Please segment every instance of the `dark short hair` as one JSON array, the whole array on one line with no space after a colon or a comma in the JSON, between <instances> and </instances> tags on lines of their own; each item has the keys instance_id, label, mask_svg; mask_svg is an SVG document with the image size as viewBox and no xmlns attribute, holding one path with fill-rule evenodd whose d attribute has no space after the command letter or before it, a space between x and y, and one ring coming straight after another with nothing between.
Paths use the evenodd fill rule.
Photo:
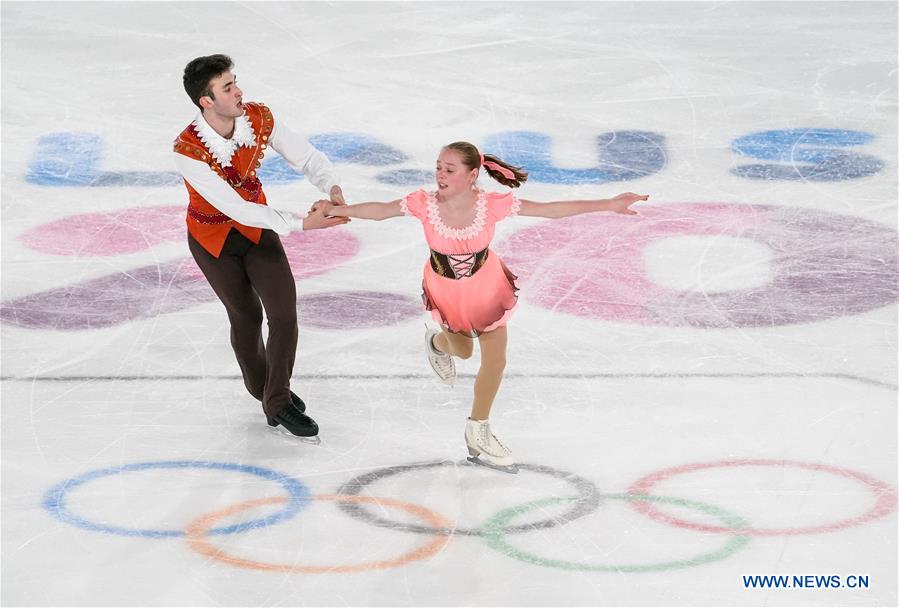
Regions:
<instances>
[{"instance_id":1,"label":"dark short hair","mask_svg":"<svg viewBox=\"0 0 899 608\"><path fill-rule=\"evenodd\" d=\"M225 72L233 68L233 62L229 56L222 54L214 54L214 55L198 57L189 62L184 69L183 84L186 92L195 105L202 109L198 100L204 96L214 97L209 87L210 81Z\"/></svg>"}]
</instances>

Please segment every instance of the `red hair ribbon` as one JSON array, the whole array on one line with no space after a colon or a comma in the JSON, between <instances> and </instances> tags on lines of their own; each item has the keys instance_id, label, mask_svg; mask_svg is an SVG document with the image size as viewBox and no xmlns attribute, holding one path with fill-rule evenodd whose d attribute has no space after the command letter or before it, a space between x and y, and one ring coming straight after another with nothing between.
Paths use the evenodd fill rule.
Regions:
<instances>
[{"instance_id":1,"label":"red hair ribbon","mask_svg":"<svg viewBox=\"0 0 899 608\"><path fill-rule=\"evenodd\" d=\"M480 159L482 165L488 168L499 172L505 177L510 180L516 180L515 173L509 169L500 165L495 162L491 161L485 161L484 156L481 154Z\"/></svg>"}]
</instances>

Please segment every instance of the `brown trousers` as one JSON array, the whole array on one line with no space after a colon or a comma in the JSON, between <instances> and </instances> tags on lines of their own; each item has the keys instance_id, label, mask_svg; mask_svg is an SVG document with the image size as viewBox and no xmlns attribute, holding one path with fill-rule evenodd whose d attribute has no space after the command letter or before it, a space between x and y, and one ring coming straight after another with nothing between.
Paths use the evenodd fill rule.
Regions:
<instances>
[{"instance_id":1,"label":"brown trousers","mask_svg":"<svg viewBox=\"0 0 899 608\"><path fill-rule=\"evenodd\" d=\"M262 402L264 412L270 420L290 401L290 381L294 364L298 338L295 281L278 234L270 230L263 230L259 244L254 244L236 230L231 229L218 259L213 256L188 233L189 248L194 259L227 311L231 329L231 343L243 376L244 384L251 395ZM262 332L263 308L269 327L267 343L263 343Z\"/></svg>"}]
</instances>

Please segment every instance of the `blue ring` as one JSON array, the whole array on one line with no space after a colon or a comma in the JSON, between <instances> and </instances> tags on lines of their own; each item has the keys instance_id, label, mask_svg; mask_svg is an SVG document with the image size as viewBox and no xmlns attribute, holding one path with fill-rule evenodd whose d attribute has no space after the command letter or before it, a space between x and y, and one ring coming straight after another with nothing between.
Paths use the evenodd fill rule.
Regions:
<instances>
[{"instance_id":1,"label":"blue ring","mask_svg":"<svg viewBox=\"0 0 899 608\"><path fill-rule=\"evenodd\" d=\"M51 488L46 494L41 505L55 517L66 523L89 530L125 536L155 538L185 536L184 530L160 530L127 528L102 524L85 519L70 511L65 504L66 495L70 490L99 478L134 471L153 469L181 469L188 468L236 471L253 475L279 483L286 491L290 498L287 504L280 510L264 518L257 519L225 527L211 529L207 534L214 535L230 534L268 526L292 517L310 503L310 492L307 486L296 479L271 469L246 465L219 462L199 461L151 461L153 462L136 463L96 470L62 481Z\"/></svg>"}]
</instances>

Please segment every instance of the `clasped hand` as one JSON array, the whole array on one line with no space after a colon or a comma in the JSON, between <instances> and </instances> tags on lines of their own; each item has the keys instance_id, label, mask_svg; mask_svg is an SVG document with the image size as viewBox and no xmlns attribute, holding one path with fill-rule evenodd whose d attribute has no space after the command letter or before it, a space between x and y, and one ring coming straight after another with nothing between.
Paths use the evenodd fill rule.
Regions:
<instances>
[{"instance_id":1,"label":"clasped hand","mask_svg":"<svg viewBox=\"0 0 899 608\"><path fill-rule=\"evenodd\" d=\"M312 205L307 216L303 221L304 230L327 228L348 223L351 219L347 217L328 217L327 213L334 205L331 201L325 200L320 200Z\"/></svg>"},{"instance_id":2,"label":"clasped hand","mask_svg":"<svg viewBox=\"0 0 899 608\"><path fill-rule=\"evenodd\" d=\"M316 213L321 211L323 215L327 217L330 210L334 207L334 203L326 199L322 199L315 202L310 208L309 213Z\"/></svg>"}]
</instances>

